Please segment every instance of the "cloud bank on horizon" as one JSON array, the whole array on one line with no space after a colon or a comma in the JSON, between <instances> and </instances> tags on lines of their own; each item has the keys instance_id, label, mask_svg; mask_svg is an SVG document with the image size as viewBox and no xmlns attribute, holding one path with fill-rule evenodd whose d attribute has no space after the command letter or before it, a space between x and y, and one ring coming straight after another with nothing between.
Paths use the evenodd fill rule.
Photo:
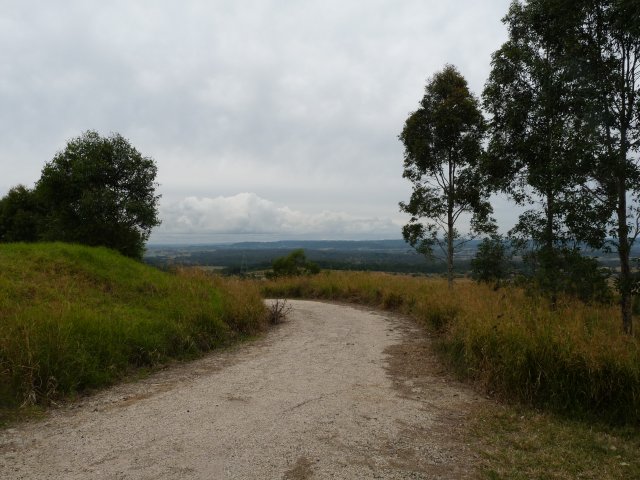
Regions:
<instances>
[{"instance_id":1,"label":"cloud bank on horizon","mask_svg":"<svg viewBox=\"0 0 640 480\"><path fill-rule=\"evenodd\" d=\"M160 235L176 238L180 235L188 234L201 235L232 235L240 237L247 234L270 237L278 235L326 238L333 236L340 238L364 238L382 235L391 238L396 236L401 226L387 219L374 217L359 217L345 212L327 211L311 214L304 213L259 197L253 193L241 193L230 197L188 197L164 208L162 214L164 220L159 230Z\"/></svg>"},{"instance_id":2,"label":"cloud bank on horizon","mask_svg":"<svg viewBox=\"0 0 640 480\"><path fill-rule=\"evenodd\" d=\"M106 2L71 0L63 3L26 0L19 2L3 2L0 11L0 41L4 48L0 69L0 167L0 196L17 183L31 185L39 176L41 168L69 140L87 129L120 133L142 152L158 162L163 226L152 236L156 241L182 234L182 240L216 234L289 236L296 235L381 238L398 237L404 219L398 211L398 202L407 199L411 188L402 178L402 147L397 137L409 112L416 109L427 78L449 62L458 67L478 95L490 69L490 55L507 38L501 22L510 0L442 2L438 0L304 1L255 0ZM509 208L503 208L505 225L511 221Z\"/></svg>"}]
</instances>

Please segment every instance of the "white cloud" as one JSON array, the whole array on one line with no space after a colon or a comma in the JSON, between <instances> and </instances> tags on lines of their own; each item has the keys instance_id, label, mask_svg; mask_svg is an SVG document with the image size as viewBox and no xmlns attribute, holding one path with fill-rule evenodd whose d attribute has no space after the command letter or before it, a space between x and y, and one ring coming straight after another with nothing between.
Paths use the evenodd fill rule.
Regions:
<instances>
[{"instance_id":1,"label":"white cloud","mask_svg":"<svg viewBox=\"0 0 640 480\"><path fill-rule=\"evenodd\" d=\"M161 216L163 223L157 230L157 236L172 234L212 234L216 235L227 234L266 234L284 237L288 236L311 235L359 238L369 236L397 238L401 235L399 225L386 218L355 216L344 212L332 211L323 211L319 213L307 213L264 199L253 193L241 193L233 196L221 196L213 198L203 197L189 197L161 208Z\"/></svg>"}]
</instances>

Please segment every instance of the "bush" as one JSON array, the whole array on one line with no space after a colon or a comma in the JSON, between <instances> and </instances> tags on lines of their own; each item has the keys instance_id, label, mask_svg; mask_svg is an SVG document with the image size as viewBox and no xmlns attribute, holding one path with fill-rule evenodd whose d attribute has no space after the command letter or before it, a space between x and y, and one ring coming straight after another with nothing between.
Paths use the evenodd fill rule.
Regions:
<instances>
[{"instance_id":1,"label":"bush","mask_svg":"<svg viewBox=\"0 0 640 480\"><path fill-rule=\"evenodd\" d=\"M512 256L508 246L502 237L496 235L483 239L479 246L475 256L471 262L471 275L473 279L479 282L494 283L497 289L510 276L512 267L511 260Z\"/></svg>"},{"instance_id":2,"label":"bush","mask_svg":"<svg viewBox=\"0 0 640 480\"><path fill-rule=\"evenodd\" d=\"M609 284L610 271L599 264L596 258L589 257L582 255L578 249L570 249L566 248L547 252L540 251L532 252L525 256L525 261L528 265L530 271L526 277L529 282L528 288L533 292L541 293L546 296L554 298L560 295L569 295L587 303L593 302L604 303L609 303L613 301L613 293Z\"/></svg>"},{"instance_id":3,"label":"bush","mask_svg":"<svg viewBox=\"0 0 640 480\"><path fill-rule=\"evenodd\" d=\"M266 275L271 278L306 275L312 275L320 272L320 268L314 263L307 260L303 249L296 249L287 256L278 258L272 262L272 268L274 270Z\"/></svg>"},{"instance_id":4,"label":"bush","mask_svg":"<svg viewBox=\"0 0 640 480\"><path fill-rule=\"evenodd\" d=\"M20 241L29 242L33 242L37 241L40 235L43 212L42 204L38 200L34 192L22 185L10 189L6 196L0 199L0 242L15 242Z\"/></svg>"}]
</instances>

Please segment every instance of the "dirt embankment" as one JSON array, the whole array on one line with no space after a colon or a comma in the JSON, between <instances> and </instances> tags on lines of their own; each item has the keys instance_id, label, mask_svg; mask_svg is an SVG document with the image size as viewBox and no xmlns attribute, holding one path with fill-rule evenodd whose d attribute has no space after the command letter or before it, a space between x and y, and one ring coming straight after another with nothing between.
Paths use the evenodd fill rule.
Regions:
<instances>
[{"instance_id":1,"label":"dirt embankment","mask_svg":"<svg viewBox=\"0 0 640 480\"><path fill-rule=\"evenodd\" d=\"M289 320L258 341L214 354L195 362L173 366L142 381L118 386L54 411L47 420L26 424L0 432L0 479L284 479L331 478L354 479L382 478L395 479L447 478L472 478L474 459L461 434L466 417L474 405L481 401L473 391L440 375L429 348L429 340L408 321L379 312L319 302L290 301L294 308Z\"/></svg>"}]
</instances>

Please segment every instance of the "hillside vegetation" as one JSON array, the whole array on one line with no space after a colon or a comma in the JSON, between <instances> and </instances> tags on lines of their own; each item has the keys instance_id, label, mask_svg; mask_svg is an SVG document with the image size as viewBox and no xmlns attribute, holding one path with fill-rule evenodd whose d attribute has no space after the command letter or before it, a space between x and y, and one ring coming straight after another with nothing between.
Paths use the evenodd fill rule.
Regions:
<instances>
[{"instance_id":1,"label":"hillside vegetation","mask_svg":"<svg viewBox=\"0 0 640 480\"><path fill-rule=\"evenodd\" d=\"M46 403L51 399L112 383L136 367L150 367L174 358L190 357L260 331L266 326L266 312L258 290L231 280L215 279L194 271L163 272L104 248L96 248L58 243L45 244L0 244L0 406L3 411L25 404Z\"/></svg>"},{"instance_id":2,"label":"hillside vegetation","mask_svg":"<svg viewBox=\"0 0 640 480\"><path fill-rule=\"evenodd\" d=\"M267 296L314 298L355 302L405 313L437 333L438 346L444 357L461 375L481 383L487 391L500 397L578 418L595 418L613 423L640 424L640 340L621 333L615 306L589 305L567 298L558 300L556 309L551 309L548 300L527 295L518 287L497 289L467 281L459 281L450 292L444 280L357 272L325 272L316 276L275 280L262 285Z\"/></svg>"}]
</instances>

